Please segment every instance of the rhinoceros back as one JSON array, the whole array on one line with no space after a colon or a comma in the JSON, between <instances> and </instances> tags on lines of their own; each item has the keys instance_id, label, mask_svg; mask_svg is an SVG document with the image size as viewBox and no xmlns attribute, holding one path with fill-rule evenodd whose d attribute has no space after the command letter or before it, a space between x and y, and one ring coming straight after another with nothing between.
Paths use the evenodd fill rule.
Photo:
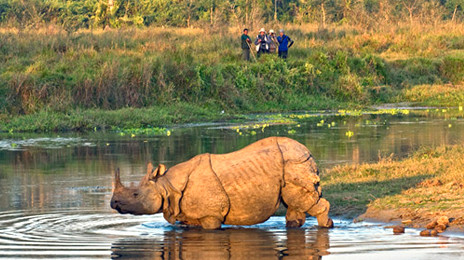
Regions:
<instances>
[{"instance_id":1,"label":"rhinoceros back","mask_svg":"<svg viewBox=\"0 0 464 260\"><path fill-rule=\"evenodd\" d=\"M213 170L217 175L229 198L230 204L230 209L224 221L225 224L244 225L250 225L262 222L266 220L275 212L279 205L280 201L280 194L283 181L283 157L277 142L278 137L267 138L252 144L238 151L227 154L211 154L211 165Z\"/></svg>"}]
</instances>

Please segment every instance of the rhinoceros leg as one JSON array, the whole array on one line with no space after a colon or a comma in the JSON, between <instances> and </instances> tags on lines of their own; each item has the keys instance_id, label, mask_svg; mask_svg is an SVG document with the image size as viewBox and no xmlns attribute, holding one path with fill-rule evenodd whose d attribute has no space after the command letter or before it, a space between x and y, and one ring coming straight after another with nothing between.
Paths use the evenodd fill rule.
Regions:
<instances>
[{"instance_id":1,"label":"rhinoceros leg","mask_svg":"<svg viewBox=\"0 0 464 260\"><path fill-rule=\"evenodd\" d=\"M285 187L282 190L282 198L288 207L286 218L288 227L297 227L303 225L304 222L305 212L317 218L319 227L333 227L333 222L328 216L330 207L330 203L322 197L321 199L319 193L315 188L311 191L291 183L287 183Z\"/></svg>"},{"instance_id":2,"label":"rhinoceros leg","mask_svg":"<svg viewBox=\"0 0 464 260\"><path fill-rule=\"evenodd\" d=\"M306 214L303 212L290 208L287 209L286 218L286 227L292 228L297 227L301 227L305 222L306 218Z\"/></svg>"},{"instance_id":3,"label":"rhinoceros leg","mask_svg":"<svg viewBox=\"0 0 464 260\"><path fill-rule=\"evenodd\" d=\"M213 217L204 217L200 219L200 223L203 229L218 229L221 227L222 221L217 218Z\"/></svg>"},{"instance_id":4,"label":"rhinoceros leg","mask_svg":"<svg viewBox=\"0 0 464 260\"><path fill-rule=\"evenodd\" d=\"M317 218L318 224L321 227L333 228L333 222L331 218L329 218L329 214L330 204L326 199L322 198L320 198L318 202L312 207L307 211L307 213Z\"/></svg>"}]
</instances>

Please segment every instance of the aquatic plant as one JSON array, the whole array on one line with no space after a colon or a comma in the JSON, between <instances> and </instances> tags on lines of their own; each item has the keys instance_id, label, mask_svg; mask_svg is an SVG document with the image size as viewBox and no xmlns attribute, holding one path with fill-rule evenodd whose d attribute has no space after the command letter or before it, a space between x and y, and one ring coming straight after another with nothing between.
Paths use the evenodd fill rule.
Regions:
<instances>
[{"instance_id":1,"label":"aquatic plant","mask_svg":"<svg viewBox=\"0 0 464 260\"><path fill-rule=\"evenodd\" d=\"M290 135L296 134L296 130L292 129L291 129L286 132Z\"/></svg>"},{"instance_id":2,"label":"aquatic plant","mask_svg":"<svg viewBox=\"0 0 464 260\"><path fill-rule=\"evenodd\" d=\"M113 131L120 134L122 136L126 135L127 134L129 135L133 138L137 136L149 136L164 135L169 136L171 135L171 131L165 128L155 127L135 128L123 128L113 127Z\"/></svg>"},{"instance_id":3,"label":"aquatic plant","mask_svg":"<svg viewBox=\"0 0 464 260\"><path fill-rule=\"evenodd\" d=\"M354 134L352 131L348 131L344 134L349 138L351 138Z\"/></svg>"}]
</instances>

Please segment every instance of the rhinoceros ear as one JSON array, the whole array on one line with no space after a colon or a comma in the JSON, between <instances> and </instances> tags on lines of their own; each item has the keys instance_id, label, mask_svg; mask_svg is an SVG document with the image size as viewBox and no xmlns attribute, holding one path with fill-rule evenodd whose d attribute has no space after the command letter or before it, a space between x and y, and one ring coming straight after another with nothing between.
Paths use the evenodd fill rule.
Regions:
<instances>
[{"instance_id":1,"label":"rhinoceros ear","mask_svg":"<svg viewBox=\"0 0 464 260\"><path fill-rule=\"evenodd\" d=\"M154 168L152 164L150 162L147 167L147 175L149 176L149 180L153 180L160 176L164 175L166 171L166 166L163 164L159 164L159 165L156 169L152 169Z\"/></svg>"},{"instance_id":2,"label":"rhinoceros ear","mask_svg":"<svg viewBox=\"0 0 464 260\"><path fill-rule=\"evenodd\" d=\"M150 161L147 165L147 175L151 175L153 173L154 169L154 167L152 163Z\"/></svg>"}]
</instances>

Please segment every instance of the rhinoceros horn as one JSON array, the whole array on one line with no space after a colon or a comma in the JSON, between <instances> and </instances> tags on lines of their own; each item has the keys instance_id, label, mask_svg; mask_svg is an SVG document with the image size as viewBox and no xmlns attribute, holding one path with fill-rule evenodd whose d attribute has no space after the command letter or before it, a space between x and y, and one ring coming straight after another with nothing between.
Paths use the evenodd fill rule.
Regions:
<instances>
[{"instance_id":1,"label":"rhinoceros horn","mask_svg":"<svg viewBox=\"0 0 464 260\"><path fill-rule=\"evenodd\" d=\"M117 188L123 187L123 186L120 179L120 171L118 167L117 170L115 172L114 186L115 190Z\"/></svg>"}]
</instances>

